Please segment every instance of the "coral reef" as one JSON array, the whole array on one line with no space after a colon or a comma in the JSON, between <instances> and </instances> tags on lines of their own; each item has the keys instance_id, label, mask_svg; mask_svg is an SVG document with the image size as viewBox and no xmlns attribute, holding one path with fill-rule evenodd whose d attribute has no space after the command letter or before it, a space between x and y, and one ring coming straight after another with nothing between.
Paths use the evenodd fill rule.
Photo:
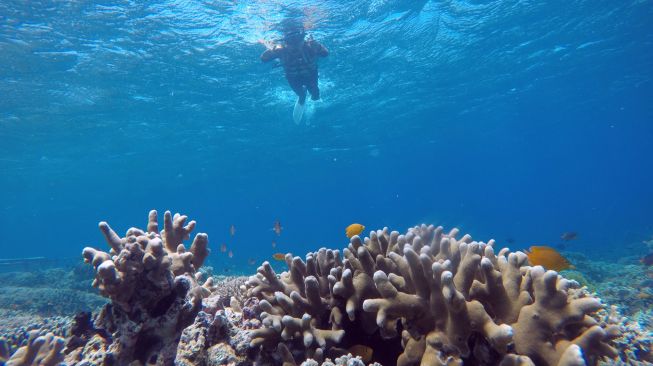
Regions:
<instances>
[{"instance_id":1,"label":"coral reef","mask_svg":"<svg viewBox=\"0 0 653 366\"><path fill-rule=\"evenodd\" d=\"M239 304L245 303L247 299L245 292L243 289L248 278L245 276L229 277L221 276L214 277L216 285L211 294L211 302L220 301L223 306L232 306L232 302L235 301Z\"/></svg>"},{"instance_id":2,"label":"coral reef","mask_svg":"<svg viewBox=\"0 0 653 366\"><path fill-rule=\"evenodd\" d=\"M577 267L577 271L567 271L565 276L569 275L573 278L582 280L581 284L586 285L588 289L596 293L605 303L614 304L619 304L620 310L625 315L634 316L641 311L645 311L653 306L653 275L649 268L638 263L637 257L625 257L612 261L591 260L581 253L570 253L569 255Z\"/></svg>"},{"instance_id":3,"label":"coral reef","mask_svg":"<svg viewBox=\"0 0 653 366\"><path fill-rule=\"evenodd\" d=\"M219 296L213 296L207 300L207 307L197 315L194 323L183 331L177 350L175 365L181 366L204 365L208 366L217 365L229 365L240 366L251 365L252 361L249 357L250 349L249 344L251 340L250 330L260 328L260 322L256 317L257 300L253 299L247 300L238 311L230 307L222 307Z\"/></svg>"},{"instance_id":4,"label":"coral reef","mask_svg":"<svg viewBox=\"0 0 653 366\"><path fill-rule=\"evenodd\" d=\"M9 356L8 348L4 340L0 338L0 362L2 362L7 366L55 366L60 364L64 358L63 352L64 344L64 339L53 334L49 333L44 336L39 336L39 331L31 331L26 346L19 348L16 352Z\"/></svg>"},{"instance_id":5,"label":"coral reef","mask_svg":"<svg viewBox=\"0 0 653 366\"><path fill-rule=\"evenodd\" d=\"M91 311L100 307L106 303L102 298L92 293L62 288L43 288L21 287L0 287L0 308L11 309L20 309L24 312L28 312L44 316L65 315L73 315L80 311Z\"/></svg>"},{"instance_id":6,"label":"coral reef","mask_svg":"<svg viewBox=\"0 0 653 366\"><path fill-rule=\"evenodd\" d=\"M285 256L289 270L278 276L266 261L248 281L248 294L259 298L264 328L253 332L252 346L269 350L282 341L295 356L315 358L319 361L325 356L330 356L353 344L346 336L356 329L361 330L375 349L392 349L401 344L396 354L380 354L375 360L396 365L456 365L464 363L514 365L518 364L557 365L596 364L602 357L615 358L618 352L608 344L620 334L618 326L602 324L590 316L603 307L599 300L578 289L579 285L539 266L528 266L526 254L502 249L495 255L494 242L475 242L468 234L457 240L457 228L445 235L442 228L422 225L411 229L404 235L385 229L371 232L369 238L352 237L342 260L339 252L325 249L307 255L305 263L300 257Z\"/></svg>"},{"instance_id":7,"label":"coral reef","mask_svg":"<svg viewBox=\"0 0 653 366\"><path fill-rule=\"evenodd\" d=\"M62 315L71 316L80 311L93 311L105 304L106 300L97 294L89 285L93 277L86 272L79 271L76 263L71 263L67 269L57 268L38 269L32 272L6 272L0 273L0 309L13 309L20 310L25 313L37 314L41 316L49 316Z\"/></svg>"},{"instance_id":8,"label":"coral reef","mask_svg":"<svg viewBox=\"0 0 653 366\"><path fill-rule=\"evenodd\" d=\"M66 361L70 363L101 359L120 364L127 364L135 360L143 364L168 365L174 360L178 343L182 330L192 323L201 309L202 299L210 294L214 282L210 278L203 284L199 283L197 271L209 253L207 235L201 233L196 235L188 251L182 242L188 239L195 226L195 221L186 222L188 217L177 214L173 216L169 211L164 214L164 229L159 231L157 212L153 210L149 215L146 231L131 227L122 239L104 222L99 223L99 227L111 249L107 252L88 247L83 250L83 256L86 262L92 264L95 271L93 286L98 288L101 295L111 300L93 320L93 327L102 331L81 335L75 344L76 349L67 349ZM92 348L87 347L89 342L93 344Z\"/></svg>"},{"instance_id":9,"label":"coral reef","mask_svg":"<svg viewBox=\"0 0 653 366\"><path fill-rule=\"evenodd\" d=\"M368 238L352 237L348 247L342 251L322 248L303 259L287 254L284 259L289 270L278 275L266 261L252 277L214 277L212 267L202 267L209 252L207 234L197 234L188 250L184 244L196 225L185 216L165 212L163 230L159 230L156 210L150 212L147 230L131 228L122 239L104 222L99 225L110 248L108 252L86 247L82 253L92 272L78 266L72 271L56 270L2 275L7 281L0 291L0 365L53 365L61 363L87 365L161 365L196 366L231 365L336 366L427 365L652 365L651 311L646 297L639 296L631 318L623 317L616 307L606 308L581 282L609 298L614 291L647 292L645 271L629 262L609 264L619 279L610 279L602 265L584 259L574 260L580 272L568 271L578 282L537 266L529 266L524 252L496 251L495 241L475 242L468 234L458 238L457 228L446 234L441 227L423 225L409 229L405 235L385 229L371 232ZM81 286L92 274L93 285L108 302L98 311L78 313L75 317L45 317L48 302L65 302L63 297L86 304L83 310L93 310L99 303ZM55 307L54 312L67 314L72 308ZM33 304L29 303L29 295L45 297Z\"/></svg>"},{"instance_id":10,"label":"coral reef","mask_svg":"<svg viewBox=\"0 0 653 366\"><path fill-rule=\"evenodd\" d=\"M20 347L26 345L29 338L33 331L37 331L41 335L52 334L56 336L63 337L67 336L66 329L70 327L71 319L68 317L57 316L53 317L43 317L38 315L15 311L16 310L8 310L0 309L0 335L3 339L3 344L7 351L7 354L12 354Z\"/></svg>"},{"instance_id":11,"label":"coral reef","mask_svg":"<svg viewBox=\"0 0 653 366\"><path fill-rule=\"evenodd\" d=\"M619 354L617 360L610 360L607 362L601 362L602 365L639 365L653 365L653 333L650 328L647 330L640 326L639 322L630 320L619 313L617 306L613 305L608 309L603 309L595 314L595 318L604 323L618 326L622 331L622 335L614 340L616 348Z\"/></svg>"}]
</instances>

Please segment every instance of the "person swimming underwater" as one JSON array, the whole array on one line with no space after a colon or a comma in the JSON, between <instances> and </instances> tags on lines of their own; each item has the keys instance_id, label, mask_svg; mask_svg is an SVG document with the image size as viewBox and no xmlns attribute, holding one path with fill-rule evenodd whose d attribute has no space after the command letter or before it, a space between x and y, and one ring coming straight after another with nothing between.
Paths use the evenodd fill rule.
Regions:
<instances>
[{"instance_id":1,"label":"person swimming underwater","mask_svg":"<svg viewBox=\"0 0 653 366\"><path fill-rule=\"evenodd\" d=\"M308 90L312 100L320 100L320 91L318 85L318 67L317 62L318 58L328 56L329 52L325 46L314 40L309 36L306 40L306 34L302 23L293 21L285 24L282 29L283 36L281 44L275 45L262 53L260 57L263 62L268 62L275 59L279 59L284 70L285 76L292 90L297 94L298 98L293 115L296 123L300 121Z\"/></svg>"}]
</instances>

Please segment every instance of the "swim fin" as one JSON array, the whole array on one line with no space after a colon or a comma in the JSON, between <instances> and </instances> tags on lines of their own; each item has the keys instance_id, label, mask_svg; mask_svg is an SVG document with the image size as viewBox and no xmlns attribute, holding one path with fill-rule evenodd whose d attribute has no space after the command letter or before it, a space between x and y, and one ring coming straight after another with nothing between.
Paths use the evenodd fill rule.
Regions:
<instances>
[{"instance_id":1,"label":"swim fin","mask_svg":"<svg viewBox=\"0 0 653 366\"><path fill-rule=\"evenodd\" d=\"M304 111L306 103L302 104L299 102L299 98L298 98L295 104L293 111L293 119L295 123L295 124L299 124L301 121Z\"/></svg>"}]
</instances>

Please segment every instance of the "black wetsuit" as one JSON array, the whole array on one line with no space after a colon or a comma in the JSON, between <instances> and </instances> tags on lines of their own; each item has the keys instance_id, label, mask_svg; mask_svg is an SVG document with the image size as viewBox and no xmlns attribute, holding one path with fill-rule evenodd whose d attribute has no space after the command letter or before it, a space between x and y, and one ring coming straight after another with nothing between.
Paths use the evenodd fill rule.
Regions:
<instances>
[{"instance_id":1,"label":"black wetsuit","mask_svg":"<svg viewBox=\"0 0 653 366\"><path fill-rule=\"evenodd\" d=\"M313 100L317 100L320 98L318 84L318 73L317 58L328 56L328 51L323 45L316 41L312 40L308 40L300 45L294 46L286 44L265 51L261 56L261 61L266 62L279 58L284 69L286 79L293 90L299 97L300 104L304 104L306 96L306 89L310 93Z\"/></svg>"}]
</instances>

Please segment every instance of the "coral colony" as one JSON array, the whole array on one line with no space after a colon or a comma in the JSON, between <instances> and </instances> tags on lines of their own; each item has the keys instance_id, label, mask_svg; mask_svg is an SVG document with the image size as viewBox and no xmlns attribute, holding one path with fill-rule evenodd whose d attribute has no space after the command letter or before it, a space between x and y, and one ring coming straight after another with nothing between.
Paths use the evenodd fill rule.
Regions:
<instances>
[{"instance_id":1,"label":"coral colony","mask_svg":"<svg viewBox=\"0 0 653 366\"><path fill-rule=\"evenodd\" d=\"M421 225L410 229L404 234L386 229L370 232L368 237L353 236L343 252L323 248L302 258L285 255L289 270L277 275L265 261L254 276L217 283L210 277L203 282L199 270L209 253L207 234L196 234L189 248L184 245L196 225L185 216L166 212L160 229L156 210L150 212L146 231L132 227L122 239L103 221L99 226L110 248L108 252L86 247L82 256L95 270L94 286L110 301L97 314L79 313L63 337L35 330L21 345L0 340L0 362L8 365L262 365L364 365L359 354L351 354L350 349L373 349L371 360L375 365L537 365L548 366L614 364L637 364L628 358L638 341L621 342L626 328L607 311L600 301L574 282L539 266L529 266L525 253L496 248L494 241L476 242L468 235L459 236L457 228L445 233L441 227Z\"/></svg>"}]
</instances>

